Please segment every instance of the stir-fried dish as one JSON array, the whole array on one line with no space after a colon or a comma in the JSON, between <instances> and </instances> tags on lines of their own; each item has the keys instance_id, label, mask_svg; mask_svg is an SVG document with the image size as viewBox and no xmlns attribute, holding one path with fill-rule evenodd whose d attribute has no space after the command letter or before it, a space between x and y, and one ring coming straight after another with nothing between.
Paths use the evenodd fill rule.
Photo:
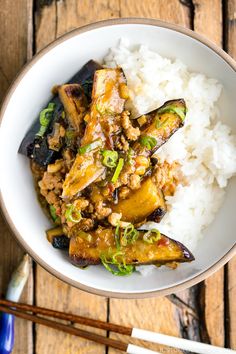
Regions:
<instances>
[{"instance_id":1,"label":"stir-fried dish","mask_svg":"<svg viewBox=\"0 0 236 354\"><path fill-rule=\"evenodd\" d=\"M125 76L121 68L104 68L91 59L68 83L52 88L54 96L41 112L39 117L21 143L19 151L31 159L31 167L40 202L54 223L54 227L46 232L48 239L55 248L68 250L71 262L81 267L102 264L115 275L130 275L135 269L135 265L149 264L175 266L180 262L188 262L194 259L190 251L182 244L160 233L158 228L147 230L139 229L149 221L159 223L167 211L165 197L173 194L181 178L180 167L178 163L159 162L155 154L160 147L179 129L183 126L186 113L186 105L184 99L174 99L165 103L155 110L134 119L125 107L129 94Z\"/></svg>"}]
</instances>

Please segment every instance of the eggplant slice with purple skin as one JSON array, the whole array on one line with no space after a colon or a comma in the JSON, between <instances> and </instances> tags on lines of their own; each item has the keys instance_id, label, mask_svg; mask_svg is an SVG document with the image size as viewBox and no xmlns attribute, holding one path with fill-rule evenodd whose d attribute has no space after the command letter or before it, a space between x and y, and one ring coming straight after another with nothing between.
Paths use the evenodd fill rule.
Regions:
<instances>
[{"instance_id":1,"label":"eggplant slice with purple skin","mask_svg":"<svg viewBox=\"0 0 236 354\"><path fill-rule=\"evenodd\" d=\"M70 239L69 254L71 262L78 266L96 265L101 263L101 258L104 257L107 262L111 262L115 254L116 260L128 265L147 265L152 264L161 265L177 263L190 262L194 260L194 256L192 254L183 244L164 235L153 231L149 232L147 241L145 241L145 235L147 235L147 231L140 230L136 239L133 243L127 244L125 247L121 246L118 251L115 240L116 228L105 228L99 227L99 228L88 233L81 231L76 231L74 235L72 234Z\"/></svg>"},{"instance_id":2,"label":"eggplant slice with purple skin","mask_svg":"<svg viewBox=\"0 0 236 354\"><path fill-rule=\"evenodd\" d=\"M187 110L186 105L184 99L175 99L177 100L166 101L161 107L142 116L146 123L142 127L142 131L139 140L135 142L132 148L138 154L146 156L150 156L156 152L177 130L183 126Z\"/></svg>"},{"instance_id":3,"label":"eggplant slice with purple skin","mask_svg":"<svg viewBox=\"0 0 236 354\"><path fill-rule=\"evenodd\" d=\"M59 155L57 150L50 149L47 139L53 132L55 122L56 123L63 124L63 116L64 108L58 96L55 96L48 102L54 105L54 109L50 118L50 121L45 132L43 136L38 136L37 134L40 130L41 125L39 119L36 120L31 127L22 141L20 146L18 152L30 158L35 160L39 165L44 166L54 162L58 157ZM92 88L93 78L95 71L102 68L102 66L91 59L90 61L85 64L69 81L68 84L77 84L81 85L87 98L88 102L91 101L91 94Z\"/></svg>"},{"instance_id":4,"label":"eggplant slice with purple skin","mask_svg":"<svg viewBox=\"0 0 236 354\"><path fill-rule=\"evenodd\" d=\"M80 192L92 183L105 172L106 168L102 163L102 157L98 158L97 153L98 149L110 148L110 144L112 144L112 140L109 135L108 124L113 125L116 118L116 115L121 113L124 109L125 99L121 97L120 90L121 85L125 85L126 81L123 71L119 68L114 69L103 69L95 71L92 95L91 111L88 118L84 135L81 141L81 146L71 169L67 175L63 185L63 189L62 198L69 200L73 198Z\"/></svg>"}]
</instances>

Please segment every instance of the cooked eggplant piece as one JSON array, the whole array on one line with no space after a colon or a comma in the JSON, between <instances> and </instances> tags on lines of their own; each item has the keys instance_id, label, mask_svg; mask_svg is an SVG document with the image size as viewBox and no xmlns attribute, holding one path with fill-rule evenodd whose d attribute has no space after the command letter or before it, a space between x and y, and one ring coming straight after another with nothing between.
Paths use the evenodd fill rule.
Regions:
<instances>
[{"instance_id":1,"label":"cooked eggplant piece","mask_svg":"<svg viewBox=\"0 0 236 354\"><path fill-rule=\"evenodd\" d=\"M91 113L88 120L84 136L82 140L82 146L87 144L99 138L103 140L105 145L107 145L107 148L111 148L111 144L108 126L114 124L114 120L116 115L121 113L124 109L125 99L121 95L121 88L126 84L126 80L123 71L119 68L114 69L104 69L95 71L92 95Z\"/></svg>"},{"instance_id":2,"label":"cooked eggplant piece","mask_svg":"<svg viewBox=\"0 0 236 354\"><path fill-rule=\"evenodd\" d=\"M118 213L122 213L122 221L126 221L132 223L132 224L139 223L146 220L147 217L153 214L157 210L161 211L159 214L158 222L159 222L166 212L166 207L163 194L151 177L147 177L143 182L138 190L133 191L129 194L127 198L119 201L116 205L111 205L112 211Z\"/></svg>"},{"instance_id":3,"label":"cooked eggplant piece","mask_svg":"<svg viewBox=\"0 0 236 354\"><path fill-rule=\"evenodd\" d=\"M105 171L105 167L102 165L101 161L95 158L93 153L90 153L82 155L78 153L74 163L72 167L67 175L63 185L63 190L62 197L66 199L70 199L77 195L80 191L87 187L87 186L93 182Z\"/></svg>"},{"instance_id":4,"label":"cooked eggplant piece","mask_svg":"<svg viewBox=\"0 0 236 354\"><path fill-rule=\"evenodd\" d=\"M147 218L147 221L152 221L158 223L160 222L166 213L167 209L166 211L166 205L163 209L163 207L158 207L158 208L154 210L154 212L150 214Z\"/></svg>"},{"instance_id":5,"label":"cooked eggplant piece","mask_svg":"<svg viewBox=\"0 0 236 354\"><path fill-rule=\"evenodd\" d=\"M46 140L47 135L53 131L53 126L55 122L57 122L63 111L63 106L58 96L54 96L49 102L55 104L55 110L48 129L45 133L44 138L41 138L36 135L39 131L41 126L39 119L34 122L22 141L20 146L18 152L30 158L35 160L39 165L44 166L55 161L58 156L57 152L49 148L48 143ZM101 69L101 65L92 60L90 60L80 69L78 73L73 76L69 81L68 84L76 83L81 84L85 91L87 98L91 100L91 88L94 74L96 70Z\"/></svg>"},{"instance_id":6,"label":"cooked eggplant piece","mask_svg":"<svg viewBox=\"0 0 236 354\"><path fill-rule=\"evenodd\" d=\"M145 115L147 123L143 127L142 132L138 141L133 144L133 149L136 153L141 154L146 156L150 156L174 134L177 130L183 126L186 113L186 105L184 99L178 99L165 102L165 104L159 108Z\"/></svg>"},{"instance_id":7,"label":"cooked eggplant piece","mask_svg":"<svg viewBox=\"0 0 236 354\"><path fill-rule=\"evenodd\" d=\"M81 142L80 150L69 173L67 175L63 187L63 192L62 197L66 199L71 199L105 172L105 168L102 164L101 156L97 154L97 150L98 144L100 144L99 148L110 148L110 136L106 125L114 123L115 115L123 112L125 100L120 95L120 88L125 82L125 78L122 69L103 69L95 72L92 96L91 112L86 127L84 136Z\"/></svg>"},{"instance_id":8,"label":"cooked eggplant piece","mask_svg":"<svg viewBox=\"0 0 236 354\"><path fill-rule=\"evenodd\" d=\"M46 231L47 239L52 245L54 248L63 249L68 249L69 247L69 238L66 236L64 234L61 226L57 226L59 227L55 227Z\"/></svg>"},{"instance_id":9,"label":"cooked eggplant piece","mask_svg":"<svg viewBox=\"0 0 236 354\"><path fill-rule=\"evenodd\" d=\"M70 81L67 83L77 83L82 85L83 89L88 100L88 102L91 102L93 83L94 72L95 74L96 70L98 70L102 69L102 66L98 63L93 60L89 60L79 71L78 73L74 75Z\"/></svg>"},{"instance_id":10,"label":"cooked eggplant piece","mask_svg":"<svg viewBox=\"0 0 236 354\"><path fill-rule=\"evenodd\" d=\"M83 90L82 86L78 84L67 84L59 86L58 91L59 97L62 103L66 113L70 126L77 132L79 132L80 126L83 120L85 112L85 108L87 107L87 100Z\"/></svg>"},{"instance_id":11,"label":"cooked eggplant piece","mask_svg":"<svg viewBox=\"0 0 236 354\"><path fill-rule=\"evenodd\" d=\"M100 228L89 233L81 231L74 235L70 239L69 254L72 263L79 266L94 265L101 263L101 257L105 257L107 262L111 262L115 254L116 260L122 262L127 265L141 265L154 264L163 265L167 263L178 262L190 262L194 260L194 257L190 251L181 243L159 233L158 241L155 232L149 232L149 237L154 239L150 242L144 241L147 234L147 231L138 231L138 237L135 242L120 248L119 253L117 250L115 240L115 228Z\"/></svg>"},{"instance_id":12,"label":"cooked eggplant piece","mask_svg":"<svg viewBox=\"0 0 236 354\"><path fill-rule=\"evenodd\" d=\"M58 249L65 250L69 249L69 243L70 241L68 237L64 235L60 235L62 236L57 236L53 237L52 244L53 247Z\"/></svg>"}]
</instances>

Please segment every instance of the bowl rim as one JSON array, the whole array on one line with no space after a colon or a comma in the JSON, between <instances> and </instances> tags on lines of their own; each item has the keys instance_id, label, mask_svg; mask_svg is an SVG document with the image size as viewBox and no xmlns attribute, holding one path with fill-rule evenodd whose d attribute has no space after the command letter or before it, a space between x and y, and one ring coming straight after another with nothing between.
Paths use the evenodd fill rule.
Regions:
<instances>
[{"instance_id":1,"label":"bowl rim","mask_svg":"<svg viewBox=\"0 0 236 354\"><path fill-rule=\"evenodd\" d=\"M19 84L30 68L46 53L61 43L82 33L103 27L126 24L137 24L165 28L185 35L201 43L214 51L216 55L220 56L235 72L236 70L236 62L222 49L205 37L187 28L160 20L149 18L143 18L134 17L130 18L118 18L100 21L77 28L63 35L49 44L37 53L30 61L25 64L10 86L4 98L0 112L0 129L6 109L11 98ZM227 253L206 270L195 276L179 284L168 287L164 289L134 293L126 293L109 291L98 289L82 284L78 281L74 281L67 276L62 275L59 271L47 265L45 261L38 256L24 240L19 232L16 228L13 221L8 212L3 198L0 185L0 206L5 219L17 241L30 255L37 263L50 273L60 280L81 290L94 294L107 297L116 298L129 299L148 298L156 296L163 296L186 289L202 281L211 275L228 262L236 253L236 242Z\"/></svg>"}]
</instances>

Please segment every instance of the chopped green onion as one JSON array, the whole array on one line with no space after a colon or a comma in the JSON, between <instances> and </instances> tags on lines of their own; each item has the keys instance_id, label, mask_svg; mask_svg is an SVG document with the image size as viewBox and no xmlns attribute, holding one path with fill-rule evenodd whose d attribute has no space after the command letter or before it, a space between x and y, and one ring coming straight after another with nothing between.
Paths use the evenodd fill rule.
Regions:
<instances>
[{"instance_id":1,"label":"chopped green onion","mask_svg":"<svg viewBox=\"0 0 236 354\"><path fill-rule=\"evenodd\" d=\"M124 276L132 274L134 272L135 268L133 265L126 265L125 261L124 260L123 253L121 252L117 252L111 257L111 261L108 261L105 255L101 255L100 258L103 265L106 269L114 275L119 276ZM117 257L121 257L122 259L122 261L120 263L117 259ZM109 264L113 265L114 267L112 268Z\"/></svg>"},{"instance_id":2,"label":"chopped green onion","mask_svg":"<svg viewBox=\"0 0 236 354\"><path fill-rule=\"evenodd\" d=\"M116 183L116 182L118 179L122 169L124 165L124 160L123 158L119 158L119 159L116 169L114 173L111 181L112 183Z\"/></svg>"},{"instance_id":3,"label":"chopped green onion","mask_svg":"<svg viewBox=\"0 0 236 354\"><path fill-rule=\"evenodd\" d=\"M120 248L120 237L119 232L120 226L118 223L115 230L115 241L117 250L121 249Z\"/></svg>"},{"instance_id":4,"label":"chopped green onion","mask_svg":"<svg viewBox=\"0 0 236 354\"><path fill-rule=\"evenodd\" d=\"M56 208L52 205L49 206L50 213L52 218L55 223L59 223L60 219L56 213Z\"/></svg>"},{"instance_id":5,"label":"chopped green onion","mask_svg":"<svg viewBox=\"0 0 236 354\"><path fill-rule=\"evenodd\" d=\"M66 220L71 222L78 223L82 218L80 211L76 210L75 206L72 204L68 204L67 207L65 214Z\"/></svg>"},{"instance_id":6,"label":"chopped green onion","mask_svg":"<svg viewBox=\"0 0 236 354\"><path fill-rule=\"evenodd\" d=\"M56 106L56 104L54 103L49 103L47 108L46 108L40 112L40 119L39 117L40 125L40 129L38 133L35 135L42 137L43 137L47 129L51 119Z\"/></svg>"},{"instance_id":7,"label":"chopped green onion","mask_svg":"<svg viewBox=\"0 0 236 354\"><path fill-rule=\"evenodd\" d=\"M79 154L81 154L81 155L89 152L97 148L102 146L102 141L103 140L99 139L97 140L96 140L89 144L87 144L79 148Z\"/></svg>"},{"instance_id":8,"label":"chopped green onion","mask_svg":"<svg viewBox=\"0 0 236 354\"><path fill-rule=\"evenodd\" d=\"M135 243L139 235L139 233L134 227L134 225L130 224L124 229L124 233L121 239L121 242L122 246L128 246L126 245L131 244Z\"/></svg>"},{"instance_id":9,"label":"chopped green onion","mask_svg":"<svg viewBox=\"0 0 236 354\"><path fill-rule=\"evenodd\" d=\"M146 232L143 236L143 241L147 242L147 243L151 244L157 241L161 238L161 234L159 230L155 229L153 229L151 230Z\"/></svg>"},{"instance_id":10,"label":"chopped green onion","mask_svg":"<svg viewBox=\"0 0 236 354\"><path fill-rule=\"evenodd\" d=\"M104 150L103 152L102 150L103 160L103 165L105 165L107 167L112 168L116 167L116 164L118 159L118 155L117 151L108 150Z\"/></svg>"},{"instance_id":11,"label":"chopped green onion","mask_svg":"<svg viewBox=\"0 0 236 354\"><path fill-rule=\"evenodd\" d=\"M144 135L140 137L140 144L150 150L151 150L156 146L157 142L157 140L153 137L145 135Z\"/></svg>"},{"instance_id":12,"label":"chopped green onion","mask_svg":"<svg viewBox=\"0 0 236 354\"><path fill-rule=\"evenodd\" d=\"M182 120L183 122L185 119L186 111L186 107L180 107L172 105L167 106L159 109L158 112L159 114L166 113L174 113L178 115Z\"/></svg>"}]
</instances>

